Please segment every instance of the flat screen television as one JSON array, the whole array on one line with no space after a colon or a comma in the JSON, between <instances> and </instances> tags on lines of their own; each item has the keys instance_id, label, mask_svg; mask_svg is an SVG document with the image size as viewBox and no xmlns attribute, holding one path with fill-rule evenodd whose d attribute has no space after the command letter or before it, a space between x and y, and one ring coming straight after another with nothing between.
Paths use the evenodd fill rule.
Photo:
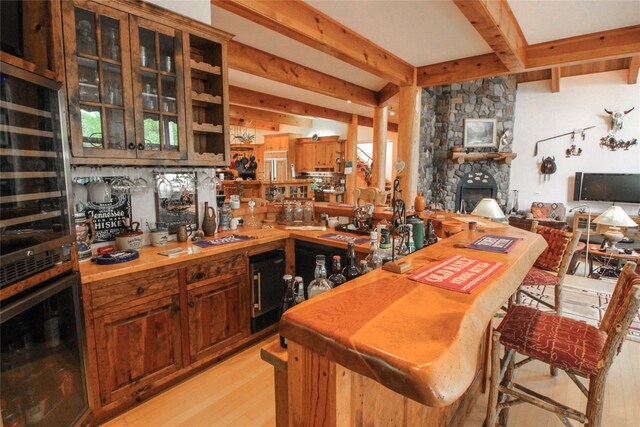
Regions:
<instances>
[{"instance_id":1,"label":"flat screen television","mask_svg":"<svg viewBox=\"0 0 640 427\"><path fill-rule=\"evenodd\" d=\"M577 172L575 176L574 193L574 201L597 201L640 204L640 174L608 173L587 173Z\"/></svg>"}]
</instances>

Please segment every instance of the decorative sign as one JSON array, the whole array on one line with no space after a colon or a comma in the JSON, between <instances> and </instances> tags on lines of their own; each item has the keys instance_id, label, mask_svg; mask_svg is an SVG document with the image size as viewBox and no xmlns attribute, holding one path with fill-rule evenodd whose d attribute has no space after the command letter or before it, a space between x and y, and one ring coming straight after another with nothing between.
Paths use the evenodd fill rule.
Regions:
<instances>
[{"instance_id":1,"label":"decorative sign","mask_svg":"<svg viewBox=\"0 0 640 427\"><path fill-rule=\"evenodd\" d=\"M475 289L496 275L506 264L501 262L482 260L459 255L454 255L442 261L431 265L409 277L409 279L422 283L458 292L470 294Z\"/></svg>"},{"instance_id":2,"label":"decorative sign","mask_svg":"<svg viewBox=\"0 0 640 427\"><path fill-rule=\"evenodd\" d=\"M362 245L368 243L370 239L364 238L359 238L333 233L326 233L317 237L321 238L343 242L347 243L352 242L357 245Z\"/></svg>"},{"instance_id":3,"label":"decorative sign","mask_svg":"<svg viewBox=\"0 0 640 427\"><path fill-rule=\"evenodd\" d=\"M129 195L120 195L116 196L111 196L111 203L95 203L88 201L85 211L88 218L92 216L96 232L96 238L95 242L103 242L115 240L116 235L124 231L124 220L131 217L131 200Z\"/></svg>"},{"instance_id":4,"label":"decorative sign","mask_svg":"<svg viewBox=\"0 0 640 427\"><path fill-rule=\"evenodd\" d=\"M468 248L500 253L509 253L513 248L521 239L503 236L491 235L485 235L466 246Z\"/></svg>"},{"instance_id":5,"label":"decorative sign","mask_svg":"<svg viewBox=\"0 0 640 427\"><path fill-rule=\"evenodd\" d=\"M221 246L227 244L240 242L255 239L255 237L248 236L244 235L233 235L229 236L208 240L196 242L194 244L202 248L205 248L215 246Z\"/></svg>"}]
</instances>

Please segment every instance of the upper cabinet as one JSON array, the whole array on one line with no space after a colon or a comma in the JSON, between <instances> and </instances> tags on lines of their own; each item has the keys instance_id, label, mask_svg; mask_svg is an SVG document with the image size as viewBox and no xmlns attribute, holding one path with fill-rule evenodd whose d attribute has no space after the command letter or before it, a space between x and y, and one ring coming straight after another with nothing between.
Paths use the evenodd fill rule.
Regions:
<instances>
[{"instance_id":1,"label":"upper cabinet","mask_svg":"<svg viewBox=\"0 0 640 427\"><path fill-rule=\"evenodd\" d=\"M315 139L309 138L298 138L296 144L296 170L302 172L335 172L342 173L344 169L344 154L345 140L340 140L338 136L327 136Z\"/></svg>"},{"instance_id":2,"label":"upper cabinet","mask_svg":"<svg viewBox=\"0 0 640 427\"><path fill-rule=\"evenodd\" d=\"M126 163L143 165L169 164L178 160L185 165L226 165L229 161L229 136L226 73L226 37L217 37L217 30L195 22L193 33L183 26L185 19L172 20L176 15L150 5L116 1L110 2L78 0L62 2L71 143L75 163ZM208 38L197 30L212 34Z\"/></svg>"}]
</instances>

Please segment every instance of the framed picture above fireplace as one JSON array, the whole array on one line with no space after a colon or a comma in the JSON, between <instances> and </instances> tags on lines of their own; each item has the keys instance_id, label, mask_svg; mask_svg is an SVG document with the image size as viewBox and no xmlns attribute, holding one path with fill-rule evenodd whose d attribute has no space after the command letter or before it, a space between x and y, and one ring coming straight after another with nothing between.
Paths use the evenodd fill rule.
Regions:
<instances>
[{"instance_id":1,"label":"framed picture above fireplace","mask_svg":"<svg viewBox=\"0 0 640 427\"><path fill-rule=\"evenodd\" d=\"M463 147L468 148L493 147L497 147L497 118L487 119L474 119L468 118L464 120L464 138Z\"/></svg>"}]
</instances>

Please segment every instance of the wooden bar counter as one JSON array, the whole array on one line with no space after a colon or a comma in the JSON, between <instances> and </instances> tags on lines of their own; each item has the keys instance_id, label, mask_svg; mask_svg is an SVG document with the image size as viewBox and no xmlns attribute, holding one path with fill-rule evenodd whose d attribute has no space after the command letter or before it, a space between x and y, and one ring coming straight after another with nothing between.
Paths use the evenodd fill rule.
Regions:
<instances>
[{"instance_id":1,"label":"wooden bar counter","mask_svg":"<svg viewBox=\"0 0 640 427\"><path fill-rule=\"evenodd\" d=\"M263 349L263 358L275 365L274 360L280 360L276 370L281 374L286 368L287 388L283 384L282 374L276 384L278 425L302 426L389 425L463 425L468 410L478 395L484 376L485 333L494 315L515 290L546 245L542 237L513 227L505 226L490 230L492 234L523 238L509 254L500 254L455 247L475 240L483 233L464 231L404 258L415 269L454 254L463 254L482 259L506 262L507 266L498 275L469 294L455 292L411 281L406 274L395 274L379 269L289 310L281 320L280 331L289 341L286 355L275 354L272 347ZM283 360L289 360L285 369L282 365Z\"/></svg>"}]
</instances>

